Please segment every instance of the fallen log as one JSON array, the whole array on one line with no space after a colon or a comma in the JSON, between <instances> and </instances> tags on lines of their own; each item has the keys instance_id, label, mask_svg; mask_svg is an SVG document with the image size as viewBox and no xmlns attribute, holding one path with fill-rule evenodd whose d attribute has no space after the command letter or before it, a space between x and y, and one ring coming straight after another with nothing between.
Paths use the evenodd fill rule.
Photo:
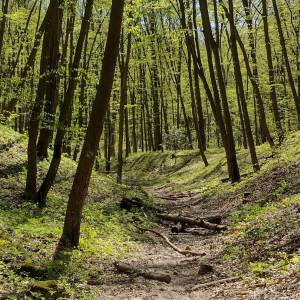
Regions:
<instances>
[{"instance_id":1,"label":"fallen log","mask_svg":"<svg viewBox=\"0 0 300 300\"><path fill-rule=\"evenodd\" d=\"M200 284L197 285L192 288L191 287L191 291L195 291L200 289L209 287L214 286L220 284L232 282L236 281L242 278L239 276L234 276L236 277L231 277L218 280L208 282Z\"/></svg>"},{"instance_id":2,"label":"fallen log","mask_svg":"<svg viewBox=\"0 0 300 300\"><path fill-rule=\"evenodd\" d=\"M162 219L168 221L170 221L176 223L181 223L185 224L192 225L212 230L220 231L225 230L228 228L224 225L220 225L221 220L221 216L214 216L198 218L192 218L178 215L158 214L157 216Z\"/></svg>"},{"instance_id":3,"label":"fallen log","mask_svg":"<svg viewBox=\"0 0 300 300\"><path fill-rule=\"evenodd\" d=\"M196 252L186 249L184 250L179 248L170 241L168 237L161 233L157 231L151 229L143 228L136 226L135 227L142 231L149 232L156 234L158 236L159 236L164 239L167 244L174 250L179 253L186 256L186 255L197 256L204 256L207 254L203 253Z\"/></svg>"},{"instance_id":4,"label":"fallen log","mask_svg":"<svg viewBox=\"0 0 300 300\"><path fill-rule=\"evenodd\" d=\"M119 272L131 275L140 276L150 280L154 280L162 282L169 283L171 282L171 276L167 274L145 270L142 270L124 263L115 263L115 266L116 268Z\"/></svg>"}]
</instances>

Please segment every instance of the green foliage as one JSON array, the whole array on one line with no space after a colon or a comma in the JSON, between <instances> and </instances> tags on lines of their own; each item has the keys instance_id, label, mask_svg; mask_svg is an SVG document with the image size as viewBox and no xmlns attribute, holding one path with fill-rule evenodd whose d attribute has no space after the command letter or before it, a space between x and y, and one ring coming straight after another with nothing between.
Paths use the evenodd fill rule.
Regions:
<instances>
[{"instance_id":1,"label":"green foliage","mask_svg":"<svg viewBox=\"0 0 300 300\"><path fill-rule=\"evenodd\" d=\"M164 139L164 143L167 149L177 150L186 148L188 145L187 137L183 129L179 129L176 127L172 127L167 135L165 132L164 136L163 141Z\"/></svg>"},{"instance_id":2,"label":"green foliage","mask_svg":"<svg viewBox=\"0 0 300 300\"><path fill-rule=\"evenodd\" d=\"M125 196L130 197L137 196L141 198L151 210L156 204L139 188L130 188L116 184L114 180L108 177L93 173L91 185L91 191L84 211L80 245L79 249L61 254L57 258L53 259L62 230L67 198L75 171L76 163L67 158L63 158L56 182L49 195L48 204L44 210L40 209L33 203L23 201L18 195L22 193L25 177L25 171L22 167L16 172L12 166L24 164L26 157L24 137L0 125L0 144L7 144L7 148L0 150L0 162L1 170L12 168L8 176L0 179L0 185L2 186L0 202L0 287L8 293L14 295L23 295L30 290L32 294L40 292L39 287L31 291L31 286L35 286L35 281L53 280L67 292L68 297L85 298L87 294L91 294L91 287L86 284L91 277L104 278L104 264L119 259L137 250L137 242L139 238L131 224L132 220L138 220L141 224L149 222L140 211L126 212L119 209L118 202ZM23 265L37 266L41 271L41 275L31 277L16 271ZM39 164L39 174L45 174L50 162L44 161ZM11 155L12 159L8 159Z\"/></svg>"}]
</instances>

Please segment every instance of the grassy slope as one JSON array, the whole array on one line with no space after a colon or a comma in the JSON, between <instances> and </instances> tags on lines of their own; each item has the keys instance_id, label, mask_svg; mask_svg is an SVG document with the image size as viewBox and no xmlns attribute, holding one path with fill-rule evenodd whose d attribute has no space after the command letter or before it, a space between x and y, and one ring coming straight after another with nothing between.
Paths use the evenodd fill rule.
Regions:
<instances>
[{"instance_id":1,"label":"grassy slope","mask_svg":"<svg viewBox=\"0 0 300 300\"><path fill-rule=\"evenodd\" d=\"M205 169L196 151L182 151L177 153L176 163L171 157L171 152L132 155L125 163L125 184L141 184L146 186L159 185L175 191L192 191L203 207L206 205L231 217L227 221L232 223L226 234L228 243L222 257L235 267L235 273L249 271L259 281L283 273L287 276L299 276L299 241L297 237L299 227L300 185L300 153L299 132L290 135L287 141L280 149L272 150L266 145L258 147L258 153L262 167L260 173L252 174L249 156L247 150L240 150L238 155L241 173L250 173L239 183L233 186L228 183L221 183L219 179L227 176L225 158L221 149L209 150L208 155L210 166ZM46 277L57 278L57 282L78 298L90 299L92 291L85 282L92 276L100 279L104 270L103 263L118 259L136 247L136 237L131 227L123 224L133 216L120 212L115 204L123 195L130 196L137 195L146 200L147 196L138 188L117 185L113 179L99 174L93 174L89 197L84 215L81 245L81 250L73 253L69 260L62 263L52 263L52 257L61 231L66 202L76 164L67 158L64 159L54 188L50 194L48 207L42 212L32 204L22 202L20 196L24 186L25 175L26 139L10 130L0 126L0 279L0 290L16 294L29 290L34 280L17 274L15 270L20 264L31 263L45 267ZM44 162L40 164L39 178L43 178L48 163ZM246 190L251 192L249 199L243 199L243 194Z\"/></svg>"},{"instance_id":2,"label":"grassy slope","mask_svg":"<svg viewBox=\"0 0 300 300\"><path fill-rule=\"evenodd\" d=\"M226 167L224 154L220 151L208 151L209 167L205 168L196 151L181 151L176 163L171 158L171 153L157 154L150 153L128 159L127 164L127 170L128 182L138 173L145 183L151 184L152 180L170 190L177 191L190 191L196 194L195 198L199 208L195 207L194 211L199 213L215 211L228 216L229 230L225 233L224 242L224 252L220 254L233 271L231 275L242 274L248 274L253 281L265 284L271 289L281 285L286 281L299 280L300 276L300 145L300 132L289 134L286 141L280 148L272 150L266 144L257 148L259 159L262 166L260 172L252 174L249 155L246 150L240 150L237 154L242 175L247 174L239 183L232 185L227 182L221 183L220 178L226 178ZM159 176L154 175L158 172Z\"/></svg>"},{"instance_id":3,"label":"grassy slope","mask_svg":"<svg viewBox=\"0 0 300 300\"><path fill-rule=\"evenodd\" d=\"M124 186L117 185L112 178L93 173L90 190L85 209L83 219L80 250L73 252L72 256L54 263L52 259L62 229L66 205L73 175L76 169L76 163L64 157L54 187L50 192L47 209L43 210L38 209L34 204L22 201L21 196L25 184L26 138L6 128L1 126L0 131L0 299L2 294L20 295L29 290L31 285L35 282L32 278L17 274L16 270L22 265L38 266L43 268L43 276L35 276L39 281L46 278L57 279L58 284L64 287L68 291L69 295L76 294L76 299L81 297L87 299L86 293L91 295L92 290L85 284L89 277L101 278L103 269L103 262L109 263L122 257L137 247L133 237L132 228L124 223L132 216L119 210L116 203L124 196L130 197L134 195L144 199L148 197L138 188L128 188ZM42 162L39 166L39 179L43 178L48 166L48 162Z\"/></svg>"}]
</instances>

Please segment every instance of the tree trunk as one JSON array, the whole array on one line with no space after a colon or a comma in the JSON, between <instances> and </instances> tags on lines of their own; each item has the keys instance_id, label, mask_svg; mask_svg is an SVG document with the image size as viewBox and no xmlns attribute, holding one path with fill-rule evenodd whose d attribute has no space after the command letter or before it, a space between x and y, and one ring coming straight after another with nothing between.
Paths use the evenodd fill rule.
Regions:
<instances>
[{"instance_id":1,"label":"tree trunk","mask_svg":"<svg viewBox=\"0 0 300 300\"><path fill-rule=\"evenodd\" d=\"M42 50L40 68L40 77L35 101L32 110L29 123L28 134L28 145L27 154L28 158L27 165L27 171L26 184L24 196L29 199L36 199L37 163L37 148L36 144L38 136L41 115L44 103L44 96L46 85L46 81L51 79L48 74L52 74L51 64L53 57L51 51L54 40L59 38L59 32L52 32L56 29L55 25L59 22L60 10L60 5L63 3L59 0L52 0L49 5L50 12L45 27L45 31Z\"/></svg>"},{"instance_id":2,"label":"tree trunk","mask_svg":"<svg viewBox=\"0 0 300 300\"><path fill-rule=\"evenodd\" d=\"M280 113L278 105L276 89L275 75L273 63L272 53L271 46L271 42L269 33L268 16L267 4L267 0L262 0L263 17L264 33L266 51L267 57L269 77L270 93L270 98L272 105L272 109L276 126L279 142L282 143L285 134L282 126L281 121Z\"/></svg>"},{"instance_id":3,"label":"tree trunk","mask_svg":"<svg viewBox=\"0 0 300 300\"><path fill-rule=\"evenodd\" d=\"M255 39L253 31L253 22L251 10L251 5L252 0L242 0L246 17L245 18L247 24L248 30L248 37L250 50L250 54L252 62L253 67L252 68L252 74L249 74L250 79L252 83L253 87L254 94L257 101L259 111L259 115L262 141L267 140L272 148L274 143L269 130L266 119L266 116L263 99L260 92L259 83L259 77L257 65L256 47L255 43ZM248 73L251 69L248 56L244 56L245 64L247 65L247 69ZM243 40L239 39L239 44L241 44Z\"/></svg>"},{"instance_id":4,"label":"tree trunk","mask_svg":"<svg viewBox=\"0 0 300 300\"><path fill-rule=\"evenodd\" d=\"M235 143L233 133L232 122L228 102L226 88L224 80L219 51L218 47L214 39L211 27L211 23L209 17L208 7L207 0L201 2L200 9L202 17L205 39L207 53L211 80L213 86L213 90L215 97L216 105L220 107L218 90L220 89L220 96L222 103L222 107L224 116L225 130L220 128L220 132L223 136L222 138L227 156L229 173L233 183L240 179L239 170L236 155ZM218 85L215 76L215 72L212 57L212 53L214 54L216 71L217 71ZM218 114L221 115L221 108L218 108Z\"/></svg>"},{"instance_id":5,"label":"tree trunk","mask_svg":"<svg viewBox=\"0 0 300 300\"><path fill-rule=\"evenodd\" d=\"M105 117L109 104L113 82L116 64L119 48L119 44L124 4L124 0L112 0L112 5L106 46L103 59L103 64L98 87L89 122L83 147L78 165L72 187L67 207L62 237L61 236L60 244L62 247L69 248L77 247L79 244L81 220L84 203L87 193L93 166L99 144L101 134L103 129L103 125Z\"/></svg>"},{"instance_id":6,"label":"tree trunk","mask_svg":"<svg viewBox=\"0 0 300 300\"><path fill-rule=\"evenodd\" d=\"M237 45L236 36L236 32L234 16L233 4L232 0L228 0L229 6L229 14L228 16L230 25L231 33L231 47L232 55L234 63L234 69L235 77L238 93L237 97L240 97L241 104L244 120L246 133L253 169L255 172L260 169L256 152L255 145L252 133L250 120L245 96L242 76Z\"/></svg>"},{"instance_id":7,"label":"tree trunk","mask_svg":"<svg viewBox=\"0 0 300 300\"><path fill-rule=\"evenodd\" d=\"M60 38L62 30L63 12L62 6L61 8L60 6L59 11L52 29L51 36L49 37L52 41L51 46L51 54L49 69L52 73L48 74L47 73L48 79L46 82L45 89L44 117L41 126L40 133L37 145L37 155L39 159L44 159L48 157L48 147L52 137L55 120L55 116L57 107L59 100L59 80L60 82L59 73L59 46Z\"/></svg>"},{"instance_id":8,"label":"tree trunk","mask_svg":"<svg viewBox=\"0 0 300 300\"><path fill-rule=\"evenodd\" d=\"M297 94L297 92L290 64L284 36L280 17L278 8L276 0L272 0L274 12L276 20L280 43L283 55L289 83L292 93L295 104L298 120L298 128L300 128L300 95Z\"/></svg>"},{"instance_id":9,"label":"tree trunk","mask_svg":"<svg viewBox=\"0 0 300 300\"><path fill-rule=\"evenodd\" d=\"M123 153L124 131L124 123L126 117L125 115L125 111L128 99L128 74L129 64L131 52L131 33L129 33L127 39L127 49L126 54L122 53L120 58L121 86L120 97L119 120L119 129L118 152L118 158L117 181L118 183L122 183L123 167ZM124 53L124 45L122 44L122 48ZM127 122L128 125L128 119Z\"/></svg>"},{"instance_id":10,"label":"tree trunk","mask_svg":"<svg viewBox=\"0 0 300 300\"><path fill-rule=\"evenodd\" d=\"M87 0L86 5L85 14L83 18L78 41L77 44L76 49L69 80L67 92L60 112L59 120L59 124L56 135L55 139L53 156L50 165L49 169L45 178L38 192L38 202L41 207L45 206L46 202L47 195L53 183L56 176L61 159L63 142L64 140L65 134L68 128L68 119L69 111L72 107L73 99L77 84L78 70L84 43L89 27L89 22L91 17L94 0Z\"/></svg>"},{"instance_id":11,"label":"tree trunk","mask_svg":"<svg viewBox=\"0 0 300 300\"><path fill-rule=\"evenodd\" d=\"M7 19L6 15L8 14L9 2L9 0L4 0L1 2L5 1L3 6L3 10L2 11L3 15L2 19L0 23L0 65L3 66L2 53L4 42L4 36L6 24Z\"/></svg>"}]
</instances>

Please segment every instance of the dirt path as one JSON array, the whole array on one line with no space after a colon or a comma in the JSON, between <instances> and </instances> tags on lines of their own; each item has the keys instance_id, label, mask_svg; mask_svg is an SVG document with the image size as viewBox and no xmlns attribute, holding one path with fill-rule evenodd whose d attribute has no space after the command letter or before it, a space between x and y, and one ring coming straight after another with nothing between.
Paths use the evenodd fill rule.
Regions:
<instances>
[{"instance_id":1,"label":"dirt path","mask_svg":"<svg viewBox=\"0 0 300 300\"><path fill-rule=\"evenodd\" d=\"M187 257L176 252L172 249L160 238L150 233L148 234L149 238L146 242L140 245L139 251L125 261L126 263L139 268L165 273L170 275L172 279L171 283L169 284L149 280L139 277L132 277L125 275L116 275L112 269L110 277L105 283L102 288L101 294L97 299L170 299L174 300L197 299L225 299L216 297L219 292L220 285L212 288L202 289L192 292L192 288L201 283L209 282L230 276L226 270L226 266L220 264L218 257L223 248L223 235L206 229L198 229L194 234L179 234L175 235L170 233L170 229L168 225L158 225L156 230L168 236L172 243L183 250L187 248L193 251L207 254L202 257ZM196 202L192 194L186 193L179 193L175 194L170 192L165 188L148 189L147 192L163 200L168 208L169 212L175 213L180 211L188 215L196 215L201 216L197 209L189 204ZM198 275L199 266L204 263L213 266L213 271L203 275ZM235 283L225 285L229 287Z\"/></svg>"},{"instance_id":2,"label":"dirt path","mask_svg":"<svg viewBox=\"0 0 300 300\"><path fill-rule=\"evenodd\" d=\"M197 285L232 277L236 267L224 259L224 251L226 246L234 244L235 240L234 235L228 231L218 233L205 229L198 229L192 234L171 234L170 224L157 224L156 230L168 236L171 242L181 249L187 249L200 253L205 253L205 256L195 257L186 257L173 250L159 237L150 233L144 234L147 238L144 243L140 244L139 251L123 261L138 268L165 273L171 276L171 283L169 284L121 274L117 274L113 268L107 271L111 273L101 287L101 292L97 299L136 300L191 300L204 300L208 299L221 300L233 300L237 299L250 300L268 300L281 299L296 300L300 299L300 281L294 276L274 274L272 281L268 283L262 279L257 281L250 277L223 284L215 284L209 287L193 290ZM280 185L276 178L284 178L288 181L299 166L291 165L286 172L281 168L276 169L264 176L263 182L259 177L249 185L229 194L221 194L202 200L196 195L187 192L173 193L168 186L147 189L148 193L164 201L166 209L171 214L179 213L183 215L199 217L213 215L222 215L225 224L231 221L227 217L231 212L238 209L243 203L246 195L248 201L255 201L267 193L269 194ZM213 267L213 271L199 276L198 272L200 264L206 264ZM298 189L291 189L289 193L298 193ZM249 196L249 190L253 191Z\"/></svg>"}]
</instances>

